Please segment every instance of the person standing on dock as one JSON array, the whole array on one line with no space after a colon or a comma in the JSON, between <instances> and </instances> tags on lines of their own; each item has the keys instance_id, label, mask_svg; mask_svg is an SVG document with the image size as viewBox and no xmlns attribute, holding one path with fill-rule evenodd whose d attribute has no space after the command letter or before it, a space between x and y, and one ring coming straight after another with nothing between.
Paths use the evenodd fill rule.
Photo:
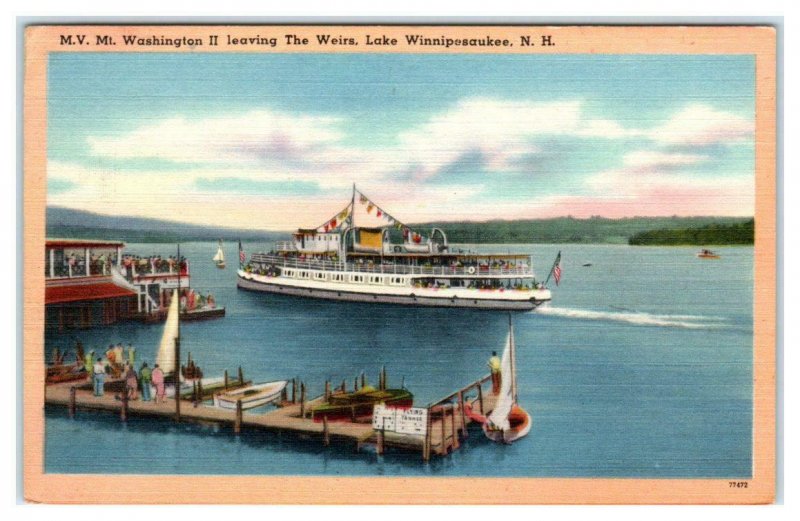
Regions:
<instances>
[{"instance_id":1,"label":"person standing on dock","mask_svg":"<svg viewBox=\"0 0 800 521\"><path fill-rule=\"evenodd\" d=\"M160 368L158 364L155 364L151 376L154 387L155 385L156 391L155 402L157 403L165 401L165 379L163 371Z\"/></svg>"},{"instance_id":2,"label":"person standing on dock","mask_svg":"<svg viewBox=\"0 0 800 521\"><path fill-rule=\"evenodd\" d=\"M497 351L493 351L492 356L487 364L491 371L492 387L492 391L495 395L500 392L501 384L501 361L497 355Z\"/></svg>"},{"instance_id":3,"label":"person standing on dock","mask_svg":"<svg viewBox=\"0 0 800 521\"><path fill-rule=\"evenodd\" d=\"M91 350L86 354L84 356L84 367L88 376L93 374L93 363L95 350Z\"/></svg>"},{"instance_id":4,"label":"person standing on dock","mask_svg":"<svg viewBox=\"0 0 800 521\"><path fill-rule=\"evenodd\" d=\"M124 376L126 383L126 391L130 400L138 400L138 379L137 374L133 366L126 362L126 370Z\"/></svg>"},{"instance_id":5,"label":"person standing on dock","mask_svg":"<svg viewBox=\"0 0 800 521\"><path fill-rule=\"evenodd\" d=\"M147 363L143 363L139 373L140 377L142 396L143 401L151 401L151 392L152 372Z\"/></svg>"},{"instance_id":6,"label":"person standing on dock","mask_svg":"<svg viewBox=\"0 0 800 521\"><path fill-rule=\"evenodd\" d=\"M105 371L105 367L102 362L102 358L98 357L96 362L93 367L94 387L94 396L103 396L104 392Z\"/></svg>"}]
</instances>

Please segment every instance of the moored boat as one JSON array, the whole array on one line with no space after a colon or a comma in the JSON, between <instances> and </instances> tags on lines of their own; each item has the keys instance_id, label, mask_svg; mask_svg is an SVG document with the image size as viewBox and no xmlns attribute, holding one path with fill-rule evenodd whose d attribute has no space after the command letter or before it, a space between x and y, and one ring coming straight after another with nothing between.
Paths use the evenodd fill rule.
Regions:
<instances>
[{"instance_id":1,"label":"moored boat","mask_svg":"<svg viewBox=\"0 0 800 521\"><path fill-rule=\"evenodd\" d=\"M403 305L516 310L531 310L552 298L546 282L537 281L529 254L477 253L451 247L443 230L434 227L427 234L413 229L396 219L354 187L350 204L317 228L299 229L289 241L278 242L270 253L253 253L246 265L244 252L240 250L240 266L237 285L241 289L301 297L356 302L374 302ZM374 223L370 226L355 226L356 210L364 214L360 218ZM555 273L556 262L550 272L558 280L561 272Z\"/></svg>"},{"instance_id":2,"label":"moored boat","mask_svg":"<svg viewBox=\"0 0 800 521\"><path fill-rule=\"evenodd\" d=\"M467 404L465 411L471 419L481 424L483 431L487 438L499 443L509 444L527 435L532 427L531 415L518 404L517 394L515 344L513 332L513 325L509 316L509 332L501 363L501 388L494 406L488 417L475 413Z\"/></svg>"},{"instance_id":3,"label":"moored boat","mask_svg":"<svg viewBox=\"0 0 800 521\"><path fill-rule=\"evenodd\" d=\"M311 413L313 421L322 421L323 417L330 421L354 421L370 419L373 413L373 409L376 404L382 404L398 408L409 407L413 406L413 394L405 388L395 389L377 389L368 385L356 391L348 393L344 392L333 393L326 403L315 406L311 409Z\"/></svg>"},{"instance_id":4,"label":"moored boat","mask_svg":"<svg viewBox=\"0 0 800 521\"><path fill-rule=\"evenodd\" d=\"M237 402L241 402L243 410L250 409L272 403L280 399L282 393L288 382L286 381L273 381L248 386L233 390L215 393L213 400L215 406L227 409L237 409Z\"/></svg>"},{"instance_id":5,"label":"moored boat","mask_svg":"<svg viewBox=\"0 0 800 521\"><path fill-rule=\"evenodd\" d=\"M720 255L710 250L706 249L702 249L701 251L696 254L697 257L703 259L720 259Z\"/></svg>"}]
</instances>

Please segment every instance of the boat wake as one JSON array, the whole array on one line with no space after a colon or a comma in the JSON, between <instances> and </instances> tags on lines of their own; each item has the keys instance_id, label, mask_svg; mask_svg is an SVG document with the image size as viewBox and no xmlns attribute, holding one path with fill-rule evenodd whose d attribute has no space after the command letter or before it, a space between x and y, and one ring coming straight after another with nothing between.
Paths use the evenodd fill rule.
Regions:
<instances>
[{"instance_id":1,"label":"boat wake","mask_svg":"<svg viewBox=\"0 0 800 521\"><path fill-rule=\"evenodd\" d=\"M542 306L532 312L537 314L584 320L589 320L621 322L645 326L653 326L692 329L717 329L726 327L725 319L721 317L694 315L649 314L632 310L616 311L600 311L583 309Z\"/></svg>"}]
</instances>

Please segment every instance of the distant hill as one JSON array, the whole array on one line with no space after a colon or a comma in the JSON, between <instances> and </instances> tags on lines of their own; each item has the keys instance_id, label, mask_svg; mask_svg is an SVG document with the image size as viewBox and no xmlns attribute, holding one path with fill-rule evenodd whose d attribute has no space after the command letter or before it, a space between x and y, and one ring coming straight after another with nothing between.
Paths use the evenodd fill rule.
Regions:
<instances>
[{"instance_id":1,"label":"distant hill","mask_svg":"<svg viewBox=\"0 0 800 521\"><path fill-rule=\"evenodd\" d=\"M202 241L222 239L227 241L240 240L273 241L281 237L286 237L286 233L207 226L193 225L164 220L124 216L111 216L58 207L48 207L46 211L46 233L48 237L79 238L89 238L101 240L120 240L128 242L153 243L187 241Z\"/></svg>"},{"instance_id":2,"label":"distant hill","mask_svg":"<svg viewBox=\"0 0 800 521\"><path fill-rule=\"evenodd\" d=\"M601 243L624 244L631 238L645 232L660 230L694 229L706 226L731 226L749 222L752 218L710 217L638 217L618 219L595 217L584 219L569 217L547 219L497 220L482 222L434 222L410 224L413 228L424 232L433 227L441 228L447 235L449 241L455 243ZM229 241L236 240L273 241L287 238L290 232L278 232L192 225L163 220L123 216L111 216L57 207L47 207L46 224L48 237L91 238L132 242L162 242L224 240Z\"/></svg>"},{"instance_id":3,"label":"distant hill","mask_svg":"<svg viewBox=\"0 0 800 521\"><path fill-rule=\"evenodd\" d=\"M698 227L677 229L660 229L639 233L629 238L629 244L634 245L746 245L754 243L754 219L744 222L727 225L716 223Z\"/></svg>"},{"instance_id":4,"label":"distant hill","mask_svg":"<svg viewBox=\"0 0 800 521\"><path fill-rule=\"evenodd\" d=\"M626 244L629 238L643 232L660 229L673 228L692 228L715 224L722 225L732 225L745 222L750 218L712 217L637 217L614 219L599 217L580 219L569 217L520 220L496 220L485 222L462 222L456 223L440 222L415 225L423 230L432 226L441 228L446 234L450 242L459 243L599 243Z\"/></svg>"}]
</instances>

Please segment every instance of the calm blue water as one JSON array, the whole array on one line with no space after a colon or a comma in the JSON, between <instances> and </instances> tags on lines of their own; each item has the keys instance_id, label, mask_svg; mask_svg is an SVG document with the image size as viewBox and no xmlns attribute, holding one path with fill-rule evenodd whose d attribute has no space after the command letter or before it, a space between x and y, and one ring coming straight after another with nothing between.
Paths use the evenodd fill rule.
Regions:
<instances>
[{"instance_id":1,"label":"calm blue water","mask_svg":"<svg viewBox=\"0 0 800 521\"><path fill-rule=\"evenodd\" d=\"M495 446L476 429L458 452L423 465L418 454L389 454L380 456L260 433L247 433L237 438L224 429L133 419L123 425L115 415L81 412L71 420L61 408L46 411L45 471L57 473L140 473L436 476L751 477L753 248L747 247L719 248L720 261L703 261L694 257L695 248L658 248L597 245L481 245L480 251L533 252L538 273L545 276L558 249L563 250L563 278L548 308L514 315L521 403L533 414L534 425L529 437L511 446ZM211 264L215 243L189 243L180 248L191 261L193 287L212 291L228 311L225 319L182 325L182 353L190 351L209 376L243 365L246 377L256 380L302 377L312 395L322 393L325 379L350 382L363 369L374 383L381 365L386 364L391 384L399 384L402 377L421 405L437 399L484 374L491 350L502 351L507 329L507 315L498 312L413 308L303 300L236 290L235 269L218 270ZM121 324L110 327L47 335L47 353L53 346L72 347L75 337L94 350L117 341L136 345L139 359L153 361L161 333L160 325ZM130 245L126 250L144 255L174 253L170 245ZM269 249L267 244L244 244L248 252ZM227 258L236 261L235 245L226 245ZM180 467L173 463L180 453Z\"/></svg>"}]
</instances>

